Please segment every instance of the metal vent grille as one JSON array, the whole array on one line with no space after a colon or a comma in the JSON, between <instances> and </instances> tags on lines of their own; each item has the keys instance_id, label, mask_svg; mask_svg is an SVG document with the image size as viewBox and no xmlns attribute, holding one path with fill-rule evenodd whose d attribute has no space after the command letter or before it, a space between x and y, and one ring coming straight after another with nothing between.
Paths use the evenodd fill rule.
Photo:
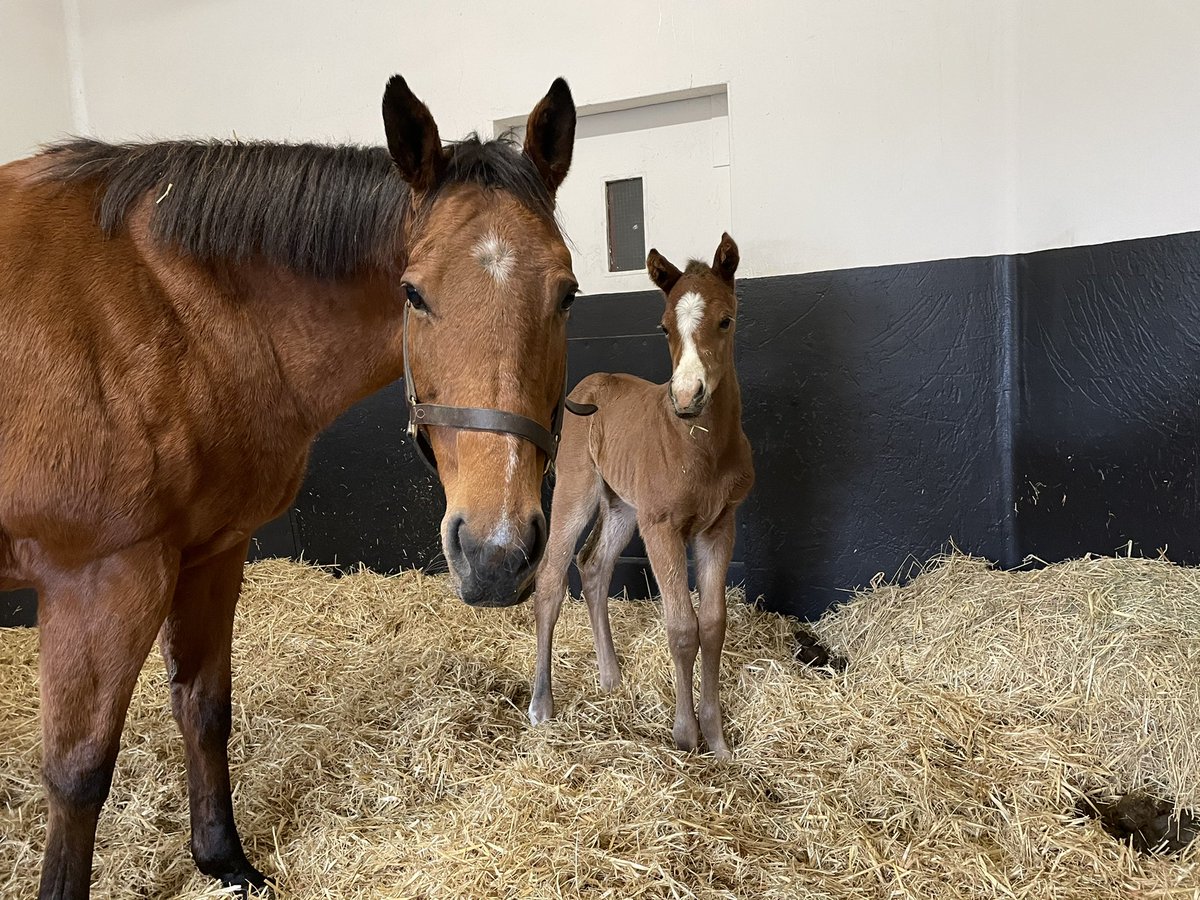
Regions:
<instances>
[{"instance_id":1,"label":"metal vent grille","mask_svg":"<svg viewBox=\"0 0 1200 900\"><path fill-rule=\"evenodd\" d=\"M644 228L643 186L641 178L631 178L606 183L606 203L607 211L609 272L635 271L644 268L646 255Z\"/></svg>"}]
</instances>

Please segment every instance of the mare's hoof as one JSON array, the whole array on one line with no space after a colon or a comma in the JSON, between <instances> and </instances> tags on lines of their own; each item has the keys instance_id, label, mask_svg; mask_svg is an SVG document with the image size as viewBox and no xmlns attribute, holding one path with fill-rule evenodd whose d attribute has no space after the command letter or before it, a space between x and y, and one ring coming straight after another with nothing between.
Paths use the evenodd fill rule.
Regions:
<instances>
[{"instance_id":1,"label":"mare's hoof","mask_svg":"<svg viewBox=\"0 0 1200 900\"><path fill-rule=\"evenodd\" d=\"M248 898L255 897L259 898L271 896L272 883L264 874L251 866L247 865L246 867L235 872L220 875L219 880L224 888L240 888L241 890L233 895Z\"/></svg>"}]
</instances>

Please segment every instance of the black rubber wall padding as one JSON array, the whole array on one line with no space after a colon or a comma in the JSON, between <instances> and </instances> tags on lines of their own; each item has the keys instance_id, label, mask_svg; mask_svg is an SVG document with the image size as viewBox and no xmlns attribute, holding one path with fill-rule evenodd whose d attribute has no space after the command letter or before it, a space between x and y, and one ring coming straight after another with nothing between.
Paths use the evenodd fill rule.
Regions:
<instances>
[{"instance_id":1,"label":"black rubber wall padding","mask_svg":"<svg viewBox=\"0 0 1200 900\"><path fill-rule=\"evenodd\" d=\"M738 358L746 429L755 448L757 484L741 513L731 579L772 608L811 618L879 572L892 577L954 543L960 548L1013 567L1030 555L1050 561L1092 553L1168 553L1176 562L1200 564L1200 236L1199 232L1021 255L960 259L739 280ZM442 567L438 532L444 501L440 487L408 447L402 387L397 383L356 405L320 437L313 449L307 478L291 512L257 534L252 556L291 555L348 569L362 563L385 573L413 566ZM569 357L573 381L593 371L626 371L661 382L670 375L665 340L656 328L663 312L660 293L646 292L581 298L572 311ZM619 563L613 588L641 597L655 588L636 538ZM31 620L32 602L0 594L0 623Z\"/></svg>"}]
</instances>

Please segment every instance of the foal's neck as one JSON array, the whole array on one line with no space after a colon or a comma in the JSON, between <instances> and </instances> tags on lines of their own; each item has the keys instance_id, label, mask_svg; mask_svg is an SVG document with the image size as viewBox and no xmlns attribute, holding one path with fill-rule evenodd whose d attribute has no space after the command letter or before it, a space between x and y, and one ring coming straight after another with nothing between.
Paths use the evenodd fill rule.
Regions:
<instances>
[{"instance_id":1,"label":"foal's neck","mask_svg":"<svg viewBox=\"0 0 1200 900\"><path fill-rule=\"evenodd\" d=\"M731 366L721 379L703 413L696 418L682 419L670 412L670 417L679 429L689 437L700 450L718 454L741 436L741 403L740 390L735 369ZM695 440L702 434L705 440Z\"/></svg>"}]
</instances>

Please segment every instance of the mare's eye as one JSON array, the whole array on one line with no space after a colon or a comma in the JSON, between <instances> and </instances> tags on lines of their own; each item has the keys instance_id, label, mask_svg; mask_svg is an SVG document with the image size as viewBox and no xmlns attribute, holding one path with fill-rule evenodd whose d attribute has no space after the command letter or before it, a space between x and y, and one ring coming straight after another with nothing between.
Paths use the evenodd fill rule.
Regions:
<instances>
[{"instance_id":1,"label":"mare's eye","mask_svg":"<svg viewBox=\"0 0 1200 900\"><path fill-rule=\"evenodd\" d=\"M577 298L579 291L578 286L573 286L567 290L561 301L560 306L561 311L565 312L569 310Z\"/></svg>"},{"instance_id":2,"label":"mare's eye","mask_svg":"<svg viewBox=\"0 0 1200 900\"><path fill-rule=\"evenodd\" d=\"M410 284L405 284L404 287L408 303L410 303L414 310L424 310L426 306L424 299L418 290Z\"/></svg>"}]
</instances>

